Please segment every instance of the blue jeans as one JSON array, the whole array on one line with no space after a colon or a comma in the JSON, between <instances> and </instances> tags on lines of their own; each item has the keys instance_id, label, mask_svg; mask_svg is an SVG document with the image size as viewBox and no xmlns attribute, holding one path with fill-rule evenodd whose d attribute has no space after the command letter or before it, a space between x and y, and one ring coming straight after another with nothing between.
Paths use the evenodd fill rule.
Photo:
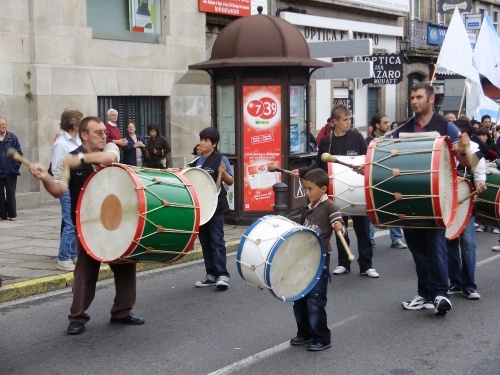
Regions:
<instances>
[{"instance_id":1,"label":"blue jeans","mask_svg":"<svg viewBox=\"0 0 500 375\"><path fill-rule=\"evenodd\" d=\"M397 228L391 227L390 230L390 234L391 244L393 244L397 242L402 240L402 230L401 228ZM374 227L372 223L370 221L370 240L374 242Z\"/></svg>"},{"instance_id":2,"label":"blue jeans","mask_svg":"<svg viewBox=\"0 0 500 375\"><path fill-rule=\"evenodd\" d=\"M475 220L473 215L461 235L457 238L447 242L448 260L448 267L450 286L455 286L465 291L469 290L472 291L477 291L477 286L474 281L476 262L475 225L474 227Z\"/></svg>"},{"instance_id":3,"label":"blue jeans","mask_svg":"<svg viewBox=\"0 0 500 375\"><path fill-rule=\"evenodd\" d=\"M433 301L436 296L448 296L448 261L445 234L445 229L404 228L403 230L407 244L415 262L418 282L417 290L418 295L428 300Z\"/></svg>"},{"instance_id":4,"label":"blue jeans","mask_svg":"<svg viewBox=\"0 0 500 375\"><path fill-rule=\"evenodd\" d=\"M58 261L65 261L76 258L76 240L74 226L71 216L71 203L69 191L67 191L59 198L61 207L62 217L62 228L59 248Z\"/></svg>"},{"instance_id":5,"label":"blue jeans","mask_svg":"<svg viewBox=\"0 0 500 375\"><path fill-rule=\"evenodd\" d=\"M373 248L370 237L370 227L371 223L369 220L368 216L351 216L353 226L357 239L359 256L358 257L358 262L361 274L372 267ZM338 265L350 270L350 262L340 240L336 235L336 240L338 255ZM342 216L347 230L348 217ZM350 240L346 231L345 239L348 245L350 245Z\"/></svg>"},{"instance_id":6,"label":"blue jeans","mask_svg":"<svg viewBox=\"0 0 500 375\"><path fill-rule=\"evenodd\" d=\"M330 344L331 340L331 333L328 327L327 320L327 314L325 309L327 301L327 287L330 275L329 270L330 254L327 254L324 269L318 281L314 287L307 295L293 303L293 310L297 325L297 336L305 338L312 338L314 344L318 343L325 344Z\"/></svg>"},{"instance_id":7,"label":"blue jeans","mask_svg":"<svg viewBox=\"0 0 500 375\"><path fill-rule=\"evenodd\" d=\"M199 228L199 238L202 249L206 271L206 275L208 279L215 281L218 279L229 282L229 276L230 276L226 268L226 250L224 236L224 214L214 214L210 220Z\"/></svg>"}]
</instances>

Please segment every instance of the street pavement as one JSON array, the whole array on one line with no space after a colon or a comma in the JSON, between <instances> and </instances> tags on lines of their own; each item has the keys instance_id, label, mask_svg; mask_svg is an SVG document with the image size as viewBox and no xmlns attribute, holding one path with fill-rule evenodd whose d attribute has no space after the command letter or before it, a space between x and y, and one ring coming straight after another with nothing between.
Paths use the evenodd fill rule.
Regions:
<instances>
[{"instance_id":1,"label":"street pavement","mask_svg":"<svg viewBox=\"0 0 500 375\"><path fill-rule=\"evenodd\" d=\"M59 243L61 216L59 203L55 200L54 204L46 204L38 208L18 210L18 221L0 221L0 277L2 281L0 288L0 303L64 288L71 286L73 278L73 272L61 271L56 268ZM229 253L236 251L241 237L249 226L226 224L224 228L227 251ZM203 258L198 238L192 250L177 263L186 262ZM169 264L157 262L138 263L138 272L166 266ZM108 265L102 264L99 279L104 279L113 277Z\"/></svg>"}]
</instances>

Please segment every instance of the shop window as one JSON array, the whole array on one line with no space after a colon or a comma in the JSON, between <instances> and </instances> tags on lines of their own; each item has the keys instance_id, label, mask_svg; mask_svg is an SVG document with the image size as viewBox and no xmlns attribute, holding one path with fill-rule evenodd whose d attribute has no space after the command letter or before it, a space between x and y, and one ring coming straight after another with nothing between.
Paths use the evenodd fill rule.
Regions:
<instances>
[{"instance_id":1,"label":"shop window","mask_svg":"<svg viewBox=\"0 0 500 375\"><path fill-rule=\"evenodd\" d=\"M93 38L156 43L158 42L157 34L161 34L161 0L87 0L87 26L92 28Z\"/></svg>"}]
</instances>

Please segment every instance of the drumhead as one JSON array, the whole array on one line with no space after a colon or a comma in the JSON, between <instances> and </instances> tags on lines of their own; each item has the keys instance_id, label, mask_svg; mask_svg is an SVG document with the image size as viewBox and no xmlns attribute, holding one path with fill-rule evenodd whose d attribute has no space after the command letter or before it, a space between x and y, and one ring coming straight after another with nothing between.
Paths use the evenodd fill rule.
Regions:
<instances>
[{"instance_id":1,"label":"drumhead","mask_svg":"<svg viewBox=\"0 0 500 375\"><path fill-rule=\"evenodd\" d=\"M471 216L474 204L473 198L470 195L473 190L471 182L467 179L459 178L457 186L458 190L458 205L456 211L455 219L450 227L446 228L446 239L451 240L457 238L463 231L467 225Z\"/></svg>"},{"instance_id":2,"label":"drumhead","mask_svg":"<svg viewBox=\"0 0 500 375\"><path fill-rule=\"evenodd\" d=\"M457 195L456 182L457 176L455 159L452 153L452 147L451 142L448 137L438 137L435 142L436 147L432 158L432 169L439 172L439 189L436 189L436 179L432 175L432 192L436 198L434 198L435 206L440 206L440 212L436 212L438 216L442 216L442 221L438 219L438 225L447 227L451 226L455 218L456 212L454 209L457 205ZM439 153L439 157L436 157L435 153Z\"/></svg>"},{"instance_id":3,"label":"drumhead","mask_svg":"<svg viewBox=\"0 0 500 375\"><path fill-rule=\"evenodd\" d=\"M198 197L200 208L200 225L207 223L212 217L217 207L218 199L217 189L215 183L215 182L208 172L200 168L191 167L193 168L187 168L182 170L182 173L192 185Z\"/></svg>"},{"instance_id":4,"label":"drumhead","mask_svg":"<svg viewBox=\"0 0 500 375\"><path fill-rule=\"evenodd\" d=\"M83 247L97 260L107 262L116 260L124 254L130 253L137 245L134 239L139 237L142 232L145 219L138 214L145 211L145 204L144 191L136 188L141 185L140 180L123 165L115 164L98 170L88 178L80 194L77 209L77 224L78 234Z\"/></svg>"}]
</instances>

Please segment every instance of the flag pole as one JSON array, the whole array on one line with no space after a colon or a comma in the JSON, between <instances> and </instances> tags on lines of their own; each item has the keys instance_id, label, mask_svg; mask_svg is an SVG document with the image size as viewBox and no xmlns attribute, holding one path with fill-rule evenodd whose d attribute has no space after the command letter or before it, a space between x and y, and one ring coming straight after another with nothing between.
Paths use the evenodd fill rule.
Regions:
<instances>
[{"instance_id":1,"label":"flag pole","mask_svg":"<svg viewBox=\"0 0 500 375\"><path fill-rule=\"evenodd\" d=\"M462 112L462 108L464 101L466 90L466 89L468 82L468 78L466 78L464 82L464 88L460 104L458 114L459 118L460 117Z\"/></svg>"}]
</instances>

